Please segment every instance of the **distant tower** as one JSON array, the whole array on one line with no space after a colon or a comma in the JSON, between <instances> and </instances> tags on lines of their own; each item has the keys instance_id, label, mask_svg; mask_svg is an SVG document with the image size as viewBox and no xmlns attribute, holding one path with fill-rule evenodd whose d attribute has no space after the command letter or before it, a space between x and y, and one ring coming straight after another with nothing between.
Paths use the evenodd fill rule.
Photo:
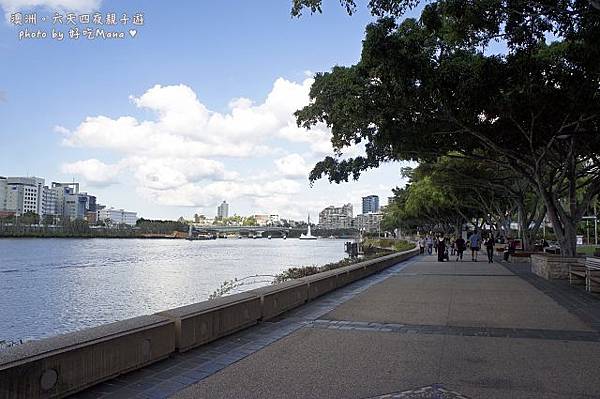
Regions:
<instances>
[{"instance_id":1,"label":"distant tower","mask_svg":"<svg viewBox=\"0 0 600 399\"><path fill-rule=\"evenodd\" d=\"M365 214L371 213L375 213L379 212L379 197L376 195L369 195L371 196L363 197L362 200L362 213Z\"/></svg>"},{"instance_id":2,"label":"distant tower","mask_svg":"<svg viewBox=\"0 0 600 399\"><path fill-rule=\"evenodd\" d=\"M229 204L225 201L223 201L221 205L218 207L217 212L217 218L221 219L228 218L229 210Z\"/></svg>"}]
</instances>

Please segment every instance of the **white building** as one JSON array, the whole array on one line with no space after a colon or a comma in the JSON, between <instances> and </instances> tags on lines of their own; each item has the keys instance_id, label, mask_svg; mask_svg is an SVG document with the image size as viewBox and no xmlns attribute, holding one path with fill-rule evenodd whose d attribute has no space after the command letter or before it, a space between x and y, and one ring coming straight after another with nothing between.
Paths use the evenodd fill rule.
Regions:
<instances>
[{"instance_id":1,"label":"white building","mask_svg":"<svg viewBox=\"0 0 600 399\"><path fill-rule=\"evenodd\" d=\"M383 218L383 213L369 213L367 214L361 214L356 216L355 223L355 227L360 230L364 232L368 232L373 233L380 231L380 225Z\"/></svg>"},{"instance_id":2,"label":"white building","mask_svg":"<svg viewBox=\"0 0 600 399\"><path fill-rule=\"evenodd\" d=\"M264 214L257 214L252 216L255 218L257 225L260 226L271 226L279 224L280 220L280 219L279 215L274 214L270 215Z\"/></svg>"},{"instance_id":3,"label":"white building","mask_svg":"<svg viewBox=\"0 0 600 399\"><path fill-rule=\"evenodd\" d=\"M350 228L352 225L353 211L353 207L351 204L347 204L339 207L330 206L322 210L319 214L319 227L325 229L337 229Z\"/></svg>"},{"instance_id":4,"label":"white building","mask_svg":"<svg viewBox=\"0 0 600 399\"><path fill-rule=\"evenodd\" d=\"M136 212L129 212L122 209L117 209L110 207L112 208L105 208L98 210L98 220L106 222L108 220L112 225L127 224L125 225L135 226L138 219Z\"/></svg>"},{"instance_id":5,"label":"white building","mask_svg":"<svg viewBox=\"0 0 600 399\"><path fill-rule=\"evenodd\" d=\"M220 219L228 218L229 212L229 203L228 205L226 201L223 201L221 205L218 207L217 212L217 218Z\"/></svg>"},{"instance_id":6,"label":"white building","mask_svg":"<svg viewBox=\"0 0 600 399\"><path fill-rule=\"evenodd\" d=\"M0 177L0 211L13 212L18 216L31 212L43 216L45 208L44 201L44 179L33 177Z\"/></svg>"}]
</instances>

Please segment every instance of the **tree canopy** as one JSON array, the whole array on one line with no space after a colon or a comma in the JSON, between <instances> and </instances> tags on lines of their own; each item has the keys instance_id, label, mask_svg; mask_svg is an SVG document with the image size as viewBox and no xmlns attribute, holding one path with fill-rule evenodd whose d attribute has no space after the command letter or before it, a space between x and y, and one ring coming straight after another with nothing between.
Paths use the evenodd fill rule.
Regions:
<instances>
[{"instance_id":1,"label":"tree canopy","mask_svg":"<svg viewBox=\"0 0 600 399\"><path fill-rule=\"evenodd\" d=\"M310 93L311 104L296 113L299 125L309 128L318 123L325 123L333 132L332 143L340 155L327 157L316 165L310 175L311 181L327 176L333 182L347 181L350 177L357 179L363 171L389 161L407 160L433 162L440 157L455 154L477 161L491 162L525 180L544 204L559 239L568 253L574 253L576 223L600 191L600 23L600 9L597 2L577 0L510 1L496 0L440 0L436 1L372 0L368 4L373 14L384 17L367 26L361 57L357 64L349 67L335 67L329 72L317 74ZM321 0L295 0L292 13L298 15L305 9L320 12ZM355 158L341 159L343 148L365 142L366 154ZM423 5L420 19L399 19L405 9ZM490 53L488 46L494 41L500 41L505 50L499 54ZM355 1L341 0L351 14L355 8Z\"/></svg>"}]
</instances>

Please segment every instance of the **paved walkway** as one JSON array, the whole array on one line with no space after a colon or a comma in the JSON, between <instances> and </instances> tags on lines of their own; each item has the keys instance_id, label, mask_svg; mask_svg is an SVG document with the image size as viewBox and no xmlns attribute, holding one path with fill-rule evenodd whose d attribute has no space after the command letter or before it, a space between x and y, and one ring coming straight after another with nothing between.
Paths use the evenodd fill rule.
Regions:
<instances>
[{"instance_id":1,"label":"paved walkway","mask_svg":"<svg viewBox=\"0 0 600 399\"><path fill-rule=\"evenodd\" d=\"M439 263L432 257L419 257L337 291L287 315L279 321L267 323L94 388L79 397L201 398L600 398L600 300L561 284L549 283L530 274L525 267L466 261Z\"/></svg>"}]
</instances>

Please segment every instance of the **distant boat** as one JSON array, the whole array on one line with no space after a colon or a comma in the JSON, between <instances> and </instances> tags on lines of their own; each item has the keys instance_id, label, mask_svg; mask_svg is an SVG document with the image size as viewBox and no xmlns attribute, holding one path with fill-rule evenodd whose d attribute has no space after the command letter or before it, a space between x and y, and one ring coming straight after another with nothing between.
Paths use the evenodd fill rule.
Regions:
<instances>
[{"instance_id":1,"label":"distant boat","mask_svg":"<svg viewBox=\"0 0 600 399\"><path fill-rule=\"evenodd\" d=\"M307 233L305 234L300 234L302 235L298 238L301 240L317 240L317 237L312 235L311 232L310 219L310 215L308 215L308 226Z\"/></svg>"}]
</instances>

